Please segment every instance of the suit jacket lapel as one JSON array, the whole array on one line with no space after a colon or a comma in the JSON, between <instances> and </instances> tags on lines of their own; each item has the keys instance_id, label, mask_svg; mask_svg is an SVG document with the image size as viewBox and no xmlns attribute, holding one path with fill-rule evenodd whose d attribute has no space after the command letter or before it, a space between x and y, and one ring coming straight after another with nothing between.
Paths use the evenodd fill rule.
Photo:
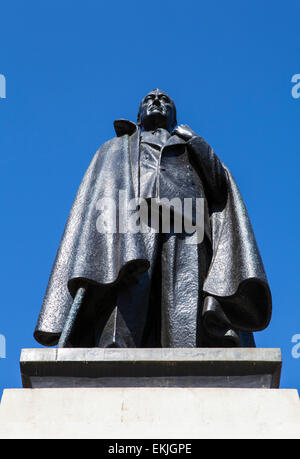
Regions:
<instances>
[{"instance_id":1,"label":"suit jacket lapel","mask_svg":"<svg viewBox=\"0 0 300 459\"><path fill-rule=\"evenodd\" d=\"M139 197L140 193L139 185L140 181L139 173L140 151L140 132L136 124L127 120L121 119L115 121L114 124L117 135L118 136L128 135L128 144L131 167L132 180L135 194L136 197ZM165 149L180 145L184 145L187 143L183 139L176 135L171 135L165 144L162 149L162 155ZM152 141L155 141L155 136L153 136ZM156 146L158 144L161 146L156 140Z\"/></svg>"},{"instance_id":2,"label":"suit jacket lapel","mask_svg":"<svg viewBox=\"0 0 300 459\"><path fill-rule=\"evenodd\" d=\"M164 151L164 150L168 148L172 148L175 146L182 145L186 145L186 141L179 137L180 136L175 135L171 135L170 137L164 146L162 150L162 155Z\"/></svg>"}]
</instances>

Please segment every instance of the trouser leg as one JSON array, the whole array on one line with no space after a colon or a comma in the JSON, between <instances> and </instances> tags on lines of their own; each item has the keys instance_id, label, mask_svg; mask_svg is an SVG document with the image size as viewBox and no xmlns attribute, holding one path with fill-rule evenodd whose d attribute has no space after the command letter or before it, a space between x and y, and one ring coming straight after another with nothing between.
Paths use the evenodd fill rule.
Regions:
<instances>
[{"instance_id":1,"label":"trouser leg","mask_svg":"<svg viewBox=\"0 0 300 459\"><path fill-rule=\"evenodd\" d=\"M162 251L162 282L161 341L162 347L196 347L200 345L201 336L200 327L200 319L202 303L202 287L207 271L209 264L209 251L205 240L200 244L187 244L188 236L177 234L165 235Z\"/></svg>"},{"instance_id":2,"label":"trouser leg","mask_svg":"<svg viewBox=\"0 0 300 459\"><path fill-rule=\"evenodd\" d=\"M151 347L159 345L163 347L194 347L201 346L201 337L202 287L210 261L210 253L206 239L200 244L187 244L185 236L177 234L163 234L155 233L145 236L146 251L150 266L149 270L140 277L138 283L134 285L120 285L109 301L110 305L102 317L106 317L103 324L97 328L95 345L99 347ZM158 340L155 335L159 326L160 334ZM155 292L159 283L159 292ZM159 276L156 274L159 266Z\"/></svg>"},{"instance_id":3,"label":"trouser leg","mask_svg":"<svg viewBox=\"0 0 300 459\"><path fill-rule=\"evenodd\" d=\"M160 243L160 235L156 233L149 233L144 236L147 257L150 263L150 267L148 271L138 277L137 282L129 283L125 281L116 286L113 292L108 295L109 299L106 306L106 311L102 314L96 330L96 337L95 339L97 347L141 347L145 329L147 323L149 308L149 301L152 283L153 271L158 254Z\"/></svg>"}]
</instances>

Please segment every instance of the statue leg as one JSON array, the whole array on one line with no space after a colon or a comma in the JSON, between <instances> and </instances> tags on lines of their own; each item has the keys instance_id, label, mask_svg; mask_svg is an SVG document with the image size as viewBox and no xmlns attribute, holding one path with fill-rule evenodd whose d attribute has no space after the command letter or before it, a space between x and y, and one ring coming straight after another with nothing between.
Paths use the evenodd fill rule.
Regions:
<instances>
[{"instance_id":1,"label":"statue leg","mask_svg":"<svg viewBox=\"0 0 300 459\"><path fill-rule=\"evenodd\" d=\"M188 236L177 234L170 235L165 235L162 252L162 288L161 335L162 347L196 347L201 346L201 331L199 327L202 304L202 287L210 262L210 252L209 243L205 240L200 244L186 244Z\"/></svg>"},{"instance_id":2,"label":"statue leg","mask_svg":"<svg viewBox=\"0 0 300 459\"><path fill-rule=\"evenodd\" d=\"M98 329L96 340L96 346L105 348L110 347L140 347L147 316L150 287L150 279L149 272L145 272L139 279L136 285L128 285L124 284L119 286L115 299L115 303L103 328Z\"/></svg>"},{"instance_id":3,"label":"statue leg","mask_svg":"<svg viewBox=\"0 0 300 459\"><path fill-rule=\"evenodd\" d=\"M145 242L148 259L150 262L150 267L148 271L137 278L136 281L130 282L125 280L117 287L113 298L110 302L115 301L111 304L109 312L104 322L99 321L99 325L96 331L95 345L98 347L144 347L143 341L149 317L149 311L150 299L152 295L151 290L153 286L152 281L155 264L159 251L160 243L160 236L157 232L153 234L145 234ZM101 309L101 304L99 304L99 312Z\"/></svg>"},{"instance_id":4,"label":"statue leg","mask_svg":"<svg viewBox=\"0 0 300 459\"><path fill-rule=\"evenodd\" d=\"M242 331L234 328L224 311L221 303L222 302L211 296L206 296L202 311L203 334L206 336L205 341L207 347L256 347L254 337L252 332Z\"/></svg>"}]
</instances>

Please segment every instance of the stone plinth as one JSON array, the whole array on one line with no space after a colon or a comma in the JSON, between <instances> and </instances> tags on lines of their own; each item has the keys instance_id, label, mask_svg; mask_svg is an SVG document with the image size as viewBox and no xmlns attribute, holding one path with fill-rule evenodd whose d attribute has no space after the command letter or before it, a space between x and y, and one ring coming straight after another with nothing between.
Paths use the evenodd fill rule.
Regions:
<instances>
[{"instance_id":1,"label":"stone plinth","mask_svg":"<svg viewBox=\"0 0 300 459\"><path fill-rule=\"evenodd\" d=\"M230 438L300 438L300 405L297 391L276 389L279 385L281 365L281 354L279 349L24 349L21 356L21 370L24 389L8 389L4 391L0 407L0 438L43 438L161 439Z\"/></svg>"},{"instance_id":2,"label":"stone plinth","mask_svg":"<svg viewBox=\"0 0 300 459\"><path fill-rule=\"evenodd\" d=\"M147 439L240 438L300 438L300 405L297 390L260 389L188 388L140 388L17 389L4 391L0 411L0 438L62 438Z\"/></svg>"},{"instance_id":3,"label":"stone plinth","mask_svg":"<svg viewBox=\"0 0 300 459\"><path fill-rule=\"evenodd\" d=\"M177 348L153 349L106 349L95 348L91 349L26 349L22 351L20 364L23 384L23 388L60 388L83 387L181 387L272 388L279 388L281 364L281 353L279 349L258 349L254 348L200 349L181 349Z\"/></svg>"}]
</instances>

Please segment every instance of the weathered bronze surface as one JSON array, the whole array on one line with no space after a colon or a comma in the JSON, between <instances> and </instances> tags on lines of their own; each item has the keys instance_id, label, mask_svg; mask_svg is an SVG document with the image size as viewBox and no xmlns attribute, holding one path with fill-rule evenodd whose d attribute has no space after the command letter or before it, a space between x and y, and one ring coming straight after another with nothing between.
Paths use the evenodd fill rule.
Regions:
<instances>
[{"instance_id":1,"label":"weathered bronze surface","mask_svg":"<svg viewBox=\"0 0 300 459\"><path fill-rule=\"evenodd\" d=\"M59 247L34 335L38 342L50 346L59 343L59 347L206 347L255 346L252 332L264 329L269 323L271 315L271 295L262 262L245 206L232 175L205 140L185 125L177 126L175 105L168 95L158 89L150 92L142 101L139 108L137 124L126 120L117 120L114 124L117 136L104 144L96 153L84 177L77 194ZM119 204L119 191L122 190L122 206L135 198L144 198L148 205L153 198L158 204L164 199L204 198L204 237L201 243L186 243L191 234L176 232L172 221L168 232L163 232L161 224L161 207L158 228L152 232L104 231L101 225L112 225L122 219L120 207L107 206L104 220L99 219L99 199L108 198Z\"/></svg>"}]
</instances>

